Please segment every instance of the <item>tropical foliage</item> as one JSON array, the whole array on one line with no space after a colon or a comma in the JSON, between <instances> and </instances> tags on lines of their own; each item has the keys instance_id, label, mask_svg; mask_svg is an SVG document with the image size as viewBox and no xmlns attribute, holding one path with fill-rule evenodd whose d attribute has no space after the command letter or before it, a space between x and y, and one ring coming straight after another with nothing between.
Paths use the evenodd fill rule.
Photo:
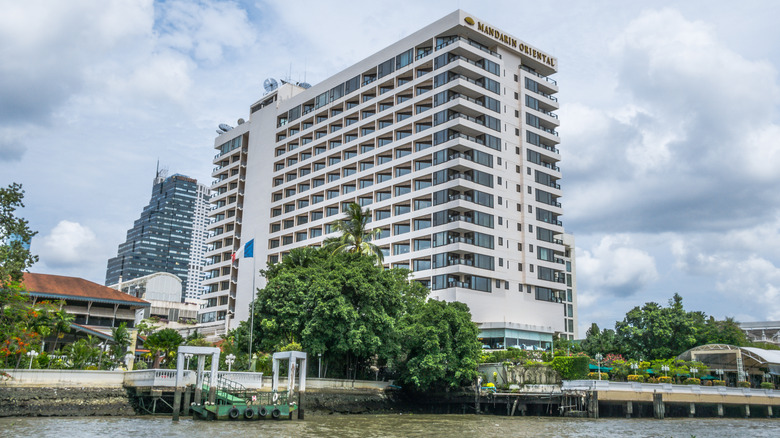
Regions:
<instances>
[{"instance_id":1,"label":"tropical foliage","mask_svg":"<svg viewBox=\"0 0 780 438\"><path fill-rule=\"evenodd\" d=\"M480 352L476 329L464 304L426 302L428 290L418 283L410 281L408 270L387 269L377 266L375 258L360 251L333 251L332 247L294 249L282 261L261 272L267 279L266 287L259 290L254 306L253 351L276 351L293 342L313 356L322 355L323 376L350 378L378 378L379 374L396 377L413 388L449 387L469 380L476 376L476 363ZM247 352L248 326L245 322L235 334L245 342L238 350Z\"/></svg>"}]
</instances>

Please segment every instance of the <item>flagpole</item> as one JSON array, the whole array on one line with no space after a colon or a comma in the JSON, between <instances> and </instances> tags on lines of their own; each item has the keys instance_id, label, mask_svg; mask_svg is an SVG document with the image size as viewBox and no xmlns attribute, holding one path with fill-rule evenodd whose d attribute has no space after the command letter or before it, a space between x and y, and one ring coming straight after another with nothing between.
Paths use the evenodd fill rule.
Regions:
<instances>
[{"instance_id":1,"label":"flagpole","mask_svg":"<svg viewBox=\"0 0 780 438\"><path fill-rule=\"evenodd\" d=\"M248 346L249 352L249 357L251 361L252 353L253 331L254 304L255 298L256 297L255 282L256 273L255 270L255 262L256 258L253 253L253 266L252 273L253 277L252 288L252 298L250 308L250 327L249 348Z\"/></svg>"}]
</instances>

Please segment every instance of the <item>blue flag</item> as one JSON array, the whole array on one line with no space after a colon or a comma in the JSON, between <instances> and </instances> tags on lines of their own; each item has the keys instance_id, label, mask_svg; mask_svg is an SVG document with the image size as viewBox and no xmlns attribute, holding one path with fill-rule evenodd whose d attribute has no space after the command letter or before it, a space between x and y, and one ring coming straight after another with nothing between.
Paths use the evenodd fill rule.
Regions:
<instances>
[{"instance_id":1,"label":"blue flag","mask_svg":"<svg viewBox=\"0 0 780 438\"><path fill-rule=\"evenodd\" d=\"M254 239L252 239L246 243L244 247L244 257L249 258L253 257Z\"/></svg>"}]
</instances>

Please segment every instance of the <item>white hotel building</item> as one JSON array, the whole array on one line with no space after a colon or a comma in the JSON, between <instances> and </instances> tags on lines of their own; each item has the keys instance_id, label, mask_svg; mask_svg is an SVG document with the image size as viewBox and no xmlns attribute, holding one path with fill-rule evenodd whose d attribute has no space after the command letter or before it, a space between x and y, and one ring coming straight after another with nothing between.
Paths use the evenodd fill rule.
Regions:
<instances>
[{"instance_id":1,"label":"white hotel building","mask_svg":"<svg viewBox=\"0 0 780 438\"><path fill-rule=\"evenodd\" d=\"M574 339L577 321L573 236L563 234L557 125L555 72L558 66L556 58L479 20L460 9L312 87L284 83L251 105L249 119L217 137L210 230L206 256L205 305L198 314L202 333L221 333L247 319L254 286L264 286L257 270L279 260L294 247L318 245L333 235L331 226L348 203L355 202L372 210L372 227L382 230L376 244L383 249L385 266L411 269L415 279L430 287L432 298L467 303L480 328L483 343L492 347L518 345L548 347L555 333ZM255 239L254 259L231 260L231 255L250 239Z\"/></svg>"}]
</instances>

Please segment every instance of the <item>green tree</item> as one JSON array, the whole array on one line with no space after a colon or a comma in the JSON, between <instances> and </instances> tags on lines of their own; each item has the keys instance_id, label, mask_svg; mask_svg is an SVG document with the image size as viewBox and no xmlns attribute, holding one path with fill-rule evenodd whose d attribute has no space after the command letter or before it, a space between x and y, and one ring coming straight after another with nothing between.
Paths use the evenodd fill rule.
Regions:
<instances>
[{"instance_id":1,"label":"green tree","mask_svg":"<svg viewBox=\"0 0 780 438\"><path fill-rule=\"evenodd\" d=\"M0 188L0 286L4 290L7 284L21 283L24 271L39 259L25 247L37 233L30 230L28 221L15 215L16 209L24 207L23 201L24 193L21 184L13 183L6 188ZM0 301L0 309L4 307L5 301ZM4 294L0 296L0 300L8 299Z\"/></svg>"},{"instance_id":2,"label":"green tree","mask_svg":"<svg viewBox=\"0 0 780 438\"><path fill-rule=\"evenodd\" d=\"M697 345L697 336L704 323L704 314L700 312L686 312L683 307L682 298L679 294L675 294L669 302L669 307L663 307L653 302L646 303L643 307L636 307L627 313L624 320L616 323L616 331L624 347L625 354L634 359L643 358L663 358L675 356Z\"/></svg>"},{"instance_id":3,"label":"green tree","mask_svg":"<svg viewBox=\"0 0 780 438\"><path fill-rule=\"evenodd\" d=\"M597 323L593 323L586 333L586 337L581 344L582 351L592 357L599 353L605 357L609 354L622 354L622 345L614 330L610 329L605 329L601 332Z\"/></svg>"},{"instance_id":4,"label":"green tree","mask_svg":"<svg viewBox=\"0 0 780 438\"><path fill-rule=\"evenodd\" d=\"M381 263L383 260L383 255L379 247L372 243L372 240L379 236L380 229L369 229L368 225L371 219L371 213L369 209L362 210L359 204L353 202L348 205L346 212L347 218L337 221L334 225L334 229L342 234L340 237L329 241L328 245L334 247L334 252L343 251L354 253L358 253L374 257Z\"/></svg>"},{"instance_id":5,"label":"green tree","mask_svg":"<svg viewBox=\"0 0 780 438\"><path fill-rule=\"evenodd\" d=\"M278 263L262 273L268 278L265 288L259 290L255 305L253 351L276 351L285 345L298 341L309 354L323 354L323 366L345 377L355 375L366 368L371 360L376 359L382 365L399 353L399 346L396 322L409 308L420 304L428 291L417 282L409 282L407 270L387 270L375 265L373 259L356 252L333 252L329 250L311 249L307 263Z\"/></svg>"},{"instance_id":6,"label":"green tree","mask_svg":"<svg viewBox=\"0 0 780 438\"><path fill-rule=\"evenodd\" d=\"M148 336L143 345L148 348L154 357L153 368L159 368L163 360L168 360L177 349L184 341L184 339L176 330L168 328L153 333Z\"/></svg>"},{"instance_id":7,"label":"green tree","mask_svg":"<svg viewBox=\"0 0 780 438\"><path fill-rule=\"evenodd\" d=\"M16 216L17 209L24 207L23 201L24 193L20 184L13 183L6 188L0 188L0 361L5 365L12 362L17 367L23 355L41 341L40 335L35 329L44 325L36 309L31 306L22 286L23 272L37 261L37 256L32 255L26 245L36 233L30 230L27 220Z\"/></svg>"},{"instance_id":8,"label":"green tree","mask_svg":"<svg viewBox=\"0 0 780 438\"><path fill-rule=\"evenodd\" d=\"M711 315L701 329L697 342L698 345L709 344L728 344L738 346L748 346L750 343L744 331L739 326L737 322L732 317L728 317L721 321L715 319Z\"/></svg>"},{"instance_id":9,"label":"green tree","mask_svg":"<svg viewBox=\"0 0 780 438\"><path fill-rule=\"evenodd\" d=\"M447 302L431 299L416 308L402 318L401 341L402 352L396 361L396 365L400 382L417 390L442 389L456 388L469 384L477 377L477 366L481 351L481 346L478 340L478 329L471 319L471 315L467 305L459 302Z\"/></svg>"},{"instance_id":10,"label":"green tree","mask_svg":"<svg viewBox=\"0 0 780 438\"><path fill-rule=\"evenodd\" d=\"M75 315L67 313L64 309L58 309L53 315L53 319L55 334L55 338L52 350L56 350L58 341L63 338L65 333L69 332L71 325L75 318Z\"/></svg>"}]
</instances>

